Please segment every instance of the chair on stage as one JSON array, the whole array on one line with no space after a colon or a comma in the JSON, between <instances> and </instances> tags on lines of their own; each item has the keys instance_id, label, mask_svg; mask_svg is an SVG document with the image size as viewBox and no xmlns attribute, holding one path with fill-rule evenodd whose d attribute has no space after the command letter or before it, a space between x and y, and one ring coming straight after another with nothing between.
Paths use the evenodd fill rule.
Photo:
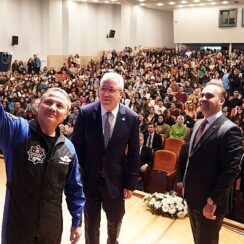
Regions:
<instances>
[{"instance_id":1,"label":"chair on stage","mask_svg":"<svg viewBox=\"0 0 244 244\"><path fill-rule=\"evenodd\" d=\"M164 149L175 153L177 158L178 158L180 152L181 146L186 142L182 139L178 138L167 138L164 145Z\"/></svg>"},{"instance_id":2,"label":"chair on stage","mask_svg":"<svg viewBox=\"0 0 244 244\"><path fill-rule=\"evenodd\" d=\"M148 181L145 188L146 191L151 193L156 192L162 192L169 191L173 190L174 184L176 177L176 158L177 160L176 154L167 150L159 150L155 152L154 157L154 162L151 172L150 170Z\"/></svg>"}]
</instances>

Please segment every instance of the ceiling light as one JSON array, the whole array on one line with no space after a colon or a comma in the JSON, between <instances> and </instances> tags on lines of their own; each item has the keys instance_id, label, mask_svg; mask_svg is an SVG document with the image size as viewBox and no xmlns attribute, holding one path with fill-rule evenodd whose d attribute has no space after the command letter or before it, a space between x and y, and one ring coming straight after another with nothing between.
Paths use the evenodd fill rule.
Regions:
<instances>
[{"instance_id":1,"label":"ceiling light","mask_svg":"<svg viewBox=\"0 0 244 244\"><path fill-rule=\"evenodd\" d=\"M109 0L112 2L116 2L118 0Z\"/></svg>"},{"instance_id":2,"label":"ceiling light","mask_svg":"<svg viewBox=\"0 0 244 244\"><path fill-rule=\"evenodd\" d=\"M201 1L199 0L193 0L193 2L197 3Z\"/></svg>"},{"instance_id":3,"label":"ceiling light","mask_svg":"<svg viewBox=\"0 0 244 244\"><path fill-rule=\"evenodd\" d=\"M211 5L216 5L216 2L211 2Z\"/></svg>"},{"instance_id":4,"label":"ceiling light","mask_svg":"<svg viewBox=\"0 0 244 244\"><path fill-rule=\"evenodd\" d=\"M175 2L172 1L167 4L171 5L175 5Z\"/></svg>"},{"instance_id":5,"label":"ceiling light","mask_svg":"<svg viewBox=\"0 0 244 244\"><path fill-rule=\"evenodd\" d=\"M111 3L107 0L105 0L104 3L108 3L106 4Z\"/></svg>"},{"instance_id":6,"label":"ceiling light","mask_svg":"<svg viewBox=\"0 0 244 244\"><path fill-rule=\"evenodd\" d=\"M182 5L178 5L179 8L185 7Z\"/></svg>"},{"instance_id":7,"label":"ceiling light","mask_svg":"<svg viewBox=\"0 0 244 244\"><path fill-rule=\"evenodd\" d=\"M182 4L186 4L188 2L186 0L182 0L181 2Z\"/></svg>"},{"instance_id":8,"label":"ceiling light","mask_svg":"<svg viewBox=\"0 0 244 244\"><path fill-rule=\"evenodd\" d=\"M140 2L144 2L146 0L137 0Z\"/></svg>"},{"instance_id":9,"label":"ceiling light","mask_svg":"<svg viewBox=\"0 0 244 244\"><path fill-rule=\"evenodd\" d=\"M222 4L228 4L230 2L226 1L222 1Z\"/></svg>"},{"instance_id":10,"label":"ceiling light","mask_svg":"<svg viewBox=\"0 0 244 244\"><path fill-rule=\"evenodd\" d=\"M205 6L205 3L200 3L199 6Z\"/></svg>"},{"instance_id":11,"label":"ceiling light","mask_svg":"<svg viewBox=\"0 0 244 244\"><path fill-rule=\"evenodd\" d=\"M194 7L196 5L192 4L187 5L190 7Z\"/></svg>"},{"instance_id":12,"label":"ceiling light","mask_svg":"<svg viewBox=\"0 0 244 244\"><path fill-rule=\"evenodd\" d=\"M165 5L162 3L158 3L155 5L160 6L158 7Z\"/></svg>"},{"instance_id":13,"label":"ceiling light","mask_svg":"<svg viewBox=\"0 0 244 244\"><path fill-rule=\"evenodd\" d=\"M140 3L140 6L145 6L147 4L143 3Z\"/></svg>"}]
</instances>

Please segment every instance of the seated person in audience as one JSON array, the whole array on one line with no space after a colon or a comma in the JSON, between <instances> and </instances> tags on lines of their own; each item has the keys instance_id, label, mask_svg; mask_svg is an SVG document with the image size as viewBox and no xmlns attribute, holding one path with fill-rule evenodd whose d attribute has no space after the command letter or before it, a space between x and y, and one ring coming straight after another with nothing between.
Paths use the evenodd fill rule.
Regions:
<instances>
[{"instance_id":1,"label":"seated person in audience","mask_svg":"<svg viewBox=\"0 0 244 244\"><path fill-rule=\"evenodd\" d=\"M183 87L180 87L179 90L178 94L177 92L175 96L176 97L178 101L184 104L187 100L187 94L185 92Z\"/></svg>"},{"instance_id":2,"label":"seated person in audience","mask_svg":"<svg viewBox=\"0 0 244 244\"><path fill-rule=\"evenodd\" d=\"M171 138L175 138L186 139L187 135L187 128L185 124L184 123L184 116L180 115L179 115L176 120L176 124L172 125L170 130L169 137Z\"/></svg>"},{"instance_id":3,"label":"seated person in audience","mask_svg":"<svg viewBox=\"0 0 244 244\"><path fill-rule=\"evenodd\" d=\"M196 98L194 98L191 100L194 106L195 111L198 112L200 111L199 100Z\"/></svg>"},{"instance_id":4,"label":"seated person in audience","mask_svg":"<svg viewBox=\"0 0 244 244\"><path fill-rule=\"evenodd\" d=\"M132 108L130 109L134 110L134 108L139 108L140 107L140 103L138 101L135 97L132 97L130 100L130 102L128 106L130 107L128 108Z\"/></svg>"},{"instance_id":5,"label":"seated person in audience","mask_svg":"<svg viewBox=\"0 0 244 244\"><path fill-rule=\"evenodd\" d=\"M170 109L167 109L165 110L163 116L164 114L164 119L165 123L169 125L169 126L173 126L171 125L175 124L175 117L171 115Z\"/></svg>"},{"instance_id":6,"label":"seated person in audience","mask_svg":"<svg viewBox=\"0 0 244 244\"><path fill-rule=\"evenodd\" d=\"M244 117L244 109L242 107L238 106L235 108L231 110L234 110L230 117L230 120L239 125L240 125Z\"/></svg>"},{"instance_id":7,"label":"seated person in audience","mask_svg":"<svg viewBox=\"0 0 244 244\"><path fill-rule=\"evenodd\" d=\"M9 112L10 111L8 107L8 102L7 101L3 101L2 103L3 109L7 112Z\"/></svg>"},{"instance_id":8,"label":"seated person in audience","mask_svg":"<svg viewBox=\"0 0 244 244\"><path fill-rule=\"evenodd\" d=\"M164 117L161 113L158 117L158 119L156 123L156 132L160 134L162 136L164 140L169 137L170 126L169 125L165 123L164 118Z\"/></svg>"},{"instance_id":9,"label":"seated person in audience","mask_svg":"<svg viewBox=\"0 0 244 244\"><path fill-rule=\"evenodd\" d=\"M176 108L180 110L180 114L184 109L184 103L180 102L176 97L177 96L173 96L172 98L172 102L174 103Z\"/></svg>"},{"instance_id":10,"label":"seated person in audience","mask_svg":"<svg viewBox=\"0 0 244 244\"><path fill-rule=\"evenodd\" d=\"M147 126L147 133L145 135L145 145L153 150L153 153L158 150L162 149L163 148L162 143L162 139L161 135L160 135L155 131L156 129L156 127L154 123L150 122Z\"/></svg>"},{"instance_id":11,"label":"seated person in audience","mask_svg":"<svg viewBox=\"0 0 244 244\"><path fill-rule=\"evenodd\" d=\"M188 95L193 93L193 88L191 86L189 81L185 81L184 84L184 92Z\"/></svg>"},{"instance_id":12,"label":"seated person in audience","mask_svg":"<svg viewBox=\"0 0 244 244\"><path fill-rule=\"evenodd\" d=\"M12 114L18 117L26 118L25 117L25 111L21 106L20 102L18 101L16 101L13 109L11 111L10 109L10 114Z\"/></svg>"},{"instance_id":13,"label":"seated person in audience","mask_svg":"<svg viewBox=\"0 0 244 244\"><path fill-rule=\"evenodd\" d=\"M178 93L180 88L175 79L176 78L171 78L170 81L170 86L169 86L171 89L171 94L174 95Z\"/></svg>"},{"instance_id":14,"label":"seated person in audience","mask_svg":"<svg viewBox=\"0 0 244 244\"><path fill-rule=\"evenodd\" d=\"M196 121L191 117L189 115L185 115L185 126L186 124L187 128L191 128L189 129L193 128L194 125Z\"/></svg>"},{"instance_id":15,"label":"seated person in audience","mask_svg":"<svg viewBox=\"0 0 244 244\"><path fill-rule=\"evenodd\" d=\"M180 109L176 108L176 105L173 101L171 104L170 112L172 116L176 117L176 118L180 115L181 111Z\"/></svg>"},{"instance_id":16,"label":"seated person in audience","mask_svg":"<svg viewBox=\"0 0 244 244\"><path fill-rule=\"evenodd\" d=\"M192 101L187 101L185 104L185 111L184 109L185 115L191 116L190 117L194 120L196 120L197 112L196 114L194 103L193 105Z\"/></svg>"},{"instance_id":17,"label":"seated person in audience","mask_svg":"<svg viewBox=\"0 0 244 244\"><path fill-rule=\"evenodd\" d=\"M147 98L145 97L144 97L141 99L141 103L139 107L139 111L143 111L146 117L149 113L149 107L147 102Z\"/></svg>"},{"instance_id":18,"label":"seated person in audience","mask_svg":"<svg viewBox=\"0 0 244 244\"><path fill-rule=\"evenodd\" d=\"M170 98L169 96L165 96L163 100L163 104L165 108L166 106L166 109L169 109L171 107L171 103Z\"/></svg>"},{"instance_id":19,"label":"seated person in audience","mask_svg":"<svg viewBox=\"0 0 244 244\"><path fill-rule=\"evenodd\" d=\"M130 99L127 93L125 91L122 95L121 99L121 103L127 106L129 106L130 102Z\"/></svg>"},{"instance_id":20,"label":"seated person in audience","mask_svg":"<svg viewBox=\"0 0 244 244\"><path fill-rule=\"evenodd\" d=\"M155 112L155 110L153 106L150 106L149 109L149 113L146 117L146 122L149 123L147 122L151 122L155 123L157 120L158 116Z\"/></svg>"},{"instance_id":21,"label":"seated person in audience","mask_svg":"<svg viewBox=\"0 0 244 244\"><path fill-rule=\"evenodd\" d=\"M31 102L27 104L27 106L25 110L26 119L29 120L36 118L37 114L37 112L38 108L35 102L36 99L33 95L31 98Z\"/></svg>"},{"instance_id":22,"label":"seated person in audience","mask_svg":"<svg viewBox=\"0 0 244 244\"><path fill-rule=\"evenodd\" d=\"M139 154L140 152L140 175L138 178L137 187L135 187L139 190L143 191L144 189L144 184L146 180L148 170L151 165L153 160L153 156L152 149L144 145L144 137L143 133L139 133L139 137L140 149Z\"/></svg>"},{"instance_id":23,"label":"seated person in audience","mask_svg":"<svg viewBox=\"0 0 244 244\"><path fill-rule=\"evenodd\" d=\"M231 108L229 109L235 108L237 106L241 106L243 102L242 101L241 95L239 91L238 90L234 90L233 95L230 96L226 98L226 100L225 104L229 107Z\"/></svg>"},{"instance_id":24,"label":"seated person in audience","mask_svg":"<svg viewBox=\"0 0 244 244\"><path fill-rule=\"evenodd\" d=\"M163 113L166 109L166 108L163 104L163 103L162 99L159 99L157 105L154 106L155 110L155 113L158 115L163 114Z\"/></svg>"},{"instance_id":25,"label":"seated person in audience","mask_svg":"<svg viewBox=\"0 0 244 244\"><path fill-rule=\"evenodd\" d=\"M133 89L132 85L129 85L127 90L126 91L126 92L128 95L130 99L134 97L135 91Z\"/></svg>"},{"instance_id":26,"label":"seated person in audience","mask_svg":"<svg viewBox=\"0 0 244 244\"><path fill-rule=\"evenodd\" d=\"M74 107L73 105L72 111L69 117L68 118L68 124L73 125L74 124L74 120L76 120L78 116L79 112L79 107L75 105Z\"/></svg>"},{"instance_id":27,"label":"seated person in audience","mask_svg":"<svg viewBox=\"0 0 244 244\"><path fill-rule=\"evenodd\" d=\"M222 108L222 112L228 119L230 116L230 109L226 106Z\"/></svg>"},{"instance_id":28,"label":"seated person in audience","mask_svg":"<svg viewBox=\"0 0 244 244\"><path fill-rule=\"evenodd\" d=\"M139 113L139 131L144 134L147 130L147 125L144 114L143 113Z\"/></svg>"},{"instance_id":29,"label":"seated person in audience","mask_svg":"<svg viewBox=\"0 0 244 244\"><path fill-rule=\"evenodd\" d=\"M188 96L188 100L192 100L191 101L194 99L198 100L200 97L200 90L201 89L197 88L193 90L193 93Z\"/></svg>"}]
</instances>

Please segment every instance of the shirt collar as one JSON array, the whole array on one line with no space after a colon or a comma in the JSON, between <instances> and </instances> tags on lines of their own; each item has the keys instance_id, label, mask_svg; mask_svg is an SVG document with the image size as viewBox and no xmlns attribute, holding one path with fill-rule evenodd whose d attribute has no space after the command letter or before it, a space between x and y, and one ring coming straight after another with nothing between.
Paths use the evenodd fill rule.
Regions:
<instances>
[{"instance_id":1,"label":"shirt collar","mask_svg":"<svg viewBox=\"0 0 244 244\"><path fill-rule=\"evenodd\" d=\"M215 114L207 118L207 120L209 124L213 124L215 120L221 116L222 115L222 111L220 111Z\"/></svg>"},{"instance_id":2,"label":"shirt collar","mask_svg":"<svg viewBox=\"0 0 244 244\"><path fill-rule=\"evenodd\" d=\"M112 113L114 118L116 118L119 110L119 102L116 107L111 111L110 112ZM102 117L108 112L102 105L101 103L101 111Z\"/></svg>"}]
</instances>

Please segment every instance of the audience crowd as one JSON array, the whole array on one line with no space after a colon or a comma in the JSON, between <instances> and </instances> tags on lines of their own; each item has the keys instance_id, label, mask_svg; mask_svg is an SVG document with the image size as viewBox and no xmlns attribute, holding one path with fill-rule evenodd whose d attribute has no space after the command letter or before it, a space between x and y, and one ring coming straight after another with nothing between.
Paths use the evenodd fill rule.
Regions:
<instances>
[{"instance_id":1,"label":"audience crowd","mask_svg":"<svg viewBox=\"0 0 244 244\"><path fill-rule=\"evenodd\" d=\"M150 125L150 130L162 136L162 145L155 145L154 151L163 147L164 140L168 137L175 137L187 140L196 120L203 117L199 107L199 99L201 95L201 90L208 81L216 80L223 84L227 92L227 96L223 109L223 113L244 131L244 50L234 50L230 55L228 51L210 50L197 50L177 51L170 49L142 49L126 47L121 51L103 52L99 61L90 60L86 65L80 65L80 59L78 54L69 56L66 62L57 71L52 67L41 67L40 59L35 55L26 62L14 60L11 71L0 73L0 101L3 105L5 110L14 115L23 117L29 120L36 116L39 99L44 91L50 87L60 87L67 91L72 101L72 107L70 115L60 127L62 131L66 136L70 137L79 111L79 106L98 100L99 80L104 73L112 70L121 74L125 81L125 91L121 102L138 113L140 120L140 131L145 135L145 144L153 148L153 143L149 143L147 126Z\"/></svg>"}]
</instances>

